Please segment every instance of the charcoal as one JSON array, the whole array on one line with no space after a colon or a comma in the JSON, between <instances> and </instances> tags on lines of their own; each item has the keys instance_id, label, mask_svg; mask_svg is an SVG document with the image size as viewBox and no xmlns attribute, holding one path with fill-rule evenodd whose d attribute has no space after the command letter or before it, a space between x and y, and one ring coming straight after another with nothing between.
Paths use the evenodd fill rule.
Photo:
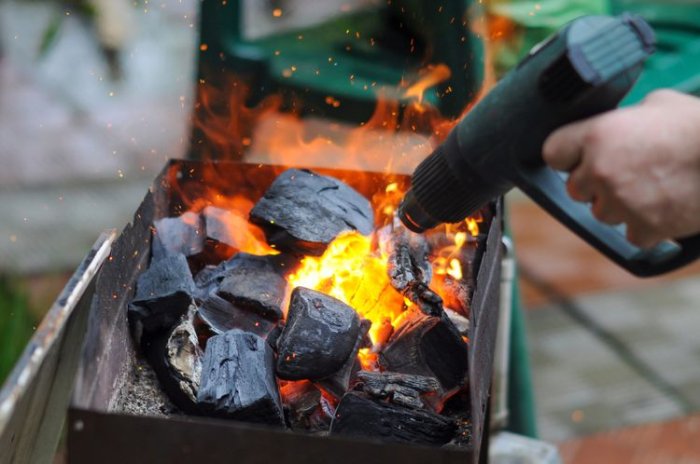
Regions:
<instances>
[{"instance_id":1,"label":"charcoal","mask_svg":"<svg viewBox=\"0 0 700 464\"><path fill-rule=\"evenodd\" d=\"M374 222L373 211L369 201L352 188L334 178L323 176L308 170L290 169L281 174L272 184L251 211L250 220L261 227L265 233L268 243L281 250L304 255L321 255L329 243L342 232L355 230L367 236L373 231Z\"/></svg>"},{"instance_id":2,"label":"charcoal","mask_svg":"<svg viewBox=\"0 0 700 464\"><path fill-rule=\"evenodd\" d=\"M229 258L239 251L242 245L236 237L232 233L231 227L248 227L247 221L233 212L229 210L213 206L208 206L202 210L201 214L204 232L204 238L207 254L212 257L209 262L217 262Z\"/></svg>"},{"instance_id":3,"label":"charcoal","mask_svg":"<svg viewBox=\"0 0 700 464\"><path fill-rule=\"evenodd\" d=\"M239 272L242 262L253 256L260 259L260 266L273 271L283 278L295 270L299 263L298 258L287 254L257 256L244 253L238 253L242 256L235 255L230 259L221 262L217 265L207 265L194 276L194 281L198 291L198 296L203 300L211 294L217 291L222 281L231 273L235 273Z\"/></svg>"},{"instance_id":4,"label":"charcoal","mask_svg":"<svg viewBox=\"0 0 700 464\"><path fill-rule=\"evenodd\" d=\"M236 329L223 333L208 340L202 364L202 373L197 402L201 410L210 415L252 422L274 424L283 424L283 415L280 397L274 373L274 355L269 345L259 336Z\"/></svg>"},{"instance_id":5,"label":"charcoal","mask_svg":"<svg viewBox=\"0 0 700 464\"><path fill-rule=\"evenodd\" d=\"M449 309L445 309L446 315L461 335L468 336L469 329L470 325L470 321L466 318L460 314L456 312Z\"/></svg>"},{"instance_id":6,"label":"charcoal","mask_svg":"<svg viewBox=\"0 0 700 464\"><path fill-rule=\"evenodd\" d=\"M164 333L148 341L146 351L147 357L156 374L163 389L173 403L184 412L194 414L198 412L196 401L201 375L203 353L199 346L198 339L192 320L194 313L194 305L190 310L172 330Z\"/></svg>"},{"instance_id":7,"label":"charcoal","mask_svg":"<svg viewBox=\"0 0 700 464\"><path fill-rule=\"evenodd\" d=\"M241 308L256 312L261 316L272 321L280 320L283 316L281 305L285 295L286 281L280 272L274 256L258 256L245 253L239 253L227 262L225 276L221 282L217 294L222 298Z\"/></svg>"},{"instance_id":8,"label":"charcoal","mask_svg":"<svg viewBox=\"0 0 700 464\"><path fill-rule=\"evenodd\" d=\"M287 382L281 389L282 399L285 415L287 422L293 430L316 431L325 431L329 429L334 413L334 409L323 395L321 391L309 381L295 381L293 382Z\"/></svg>"},{"instance_id":9,"label":"charcoal","mask_svg":"<svg viewBox=\"0 0 700 464\"><path fill-rule=\"evenodd\" d=\"M393 403L413 408L422 408L425 406L420 396L427 393L436 393L440 390L441 386L437 379L425 376L388 372L371 372L363 371L358 373L358 377L362 382L362 390L366 393L376 398L383 399L388 399Z\"/></svg>"},{"instance_id":10,"label":"charcoal","mask_svg":"<svg viewBox=\"0 0 700 464\"><path fill-rule=\"evenodd\" d=\"M369 337L368 332L371 326L371 322L363 318L360 323L360 328L358 337L354 348L341 368L333 374L316 382L320 386L327 392L336 398L339 399L348 391L352 378L361 368L357 356L359 349L364 345L365 341Z\"/></svg>"},{"instance_id":11,"label":"charcoal","mask_svg":"<svg viewBox=\"0 0 700 464\"><path fill-rule=\"evenodd\" d=\"M330 435L345 435L380 440L430 445L442 445L449 442L455 436L456 426L452 420L429 411L418 409L413 409L373 399L364 393L352 392L345 395L337 408L330 430Z\"/></svg>"},{"instance_id":12,"label":"charcoal","mask_svg":"<svg viewBox=\"0 0 700 464\"><path fill-rule=\"evenodd\" d=\"M432 278L432 268L429 258L430 248L424 236L410 231L403 226L396 217L393 223L383 228L379 233L379 241L381 249L388 257L388 273L392 286L420 308L425 313L432 316L440 316L442 312L442 298L428 287Z\"/></svg>"},{"instance_id":13,"label":"charcoal","mask_svg":"<svg viewBox=\"0 0 700 464\"><path fill-rule=\"evenodd\" d=\"M292 293L285 327L277 342L278 351L277 374L280 378L287 380L319 380L334 374L342 368L357 348L359 338L361 334L359 317L353 309L337 299L316 291L297 286Z\"/></svg>"},{"instance_id":14,"label":"charcoal","mask_svg":"<svg viewBox=\"0 0 700 464\"><path fill-rule=\"evenodd\" d=\"M204 251L204 231L202 222L200 216L193 212L187 212L178 217L168 217L154 221L154 231L152 245L152 255L154 259L161 259L169 255L181 254L187 257L198 255Z\"/></svg>"},{"instance_id":15,"label":"charcoal","mask_svg":"<svg viewBox=\"0 0 700 464\"><path fill-rule=\"evenodd\" d=\"M448 391L456 387L463 385L467 378L468 368L468 346L446 316L442 318L421 314L418 310L406 316L384 347L379 357L379 362L384 371L388 371L434 377L438 379L444 391Z\"/></svg>"},{"instance_id":16,"label":"charcoal","mask_svg":"<svg viewBox=\"0 0 700 464\"><path fill-rule=\"evenodd\" d=\"M240 308L215 294L212 294L203 301L198 310L198 316L208 327L213 334L221 334L233 329L239 329L253 333L264 338L268 335L276 323L262 317L258 314L244 308Z\"/></svg>"},{"instance_id":17,"label":"charcoal","mask_svg":"<svg viewBox=\"0 0 700 464\"><path fill-rule=\"evenodd\" d=\"M469 295L469 287L465 279L458 280L449 275L442 276L442 292L444 296L444 306L456 312L465 317L469 318L469 304L470 300Z\"/></svg>"},{"instance_id":18,"label":"charcoal","mask_svg":"<svg viewBox=\"0 0 700 464\"><path fill-rule=\"evenodd\" d=\"M136 287L136 294L129 307L129 318L131 323L137 326L137 331L154 332L171 329L187 311L192 301L192 296L194 292L194 283L185 256L181 254L167 256L159 260L152 261L148 269L139 276Z\"/></svg>"}]
</instances>

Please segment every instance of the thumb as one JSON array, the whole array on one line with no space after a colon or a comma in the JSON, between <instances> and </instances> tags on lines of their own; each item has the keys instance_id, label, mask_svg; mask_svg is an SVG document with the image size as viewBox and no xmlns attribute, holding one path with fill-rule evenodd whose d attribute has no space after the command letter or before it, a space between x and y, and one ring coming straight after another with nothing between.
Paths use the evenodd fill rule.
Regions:
<instances>
[{"instance_id":1,"label":"thumb","mask_svg":"<svg viewBox=\"0 0 700 464\"><path fill-rule=\"evenodd\" d=\"M545 162L555 170L564 171L572 171L580 162L584 151L585 139L590 127L590 120L586 120L566 125L553 132L545 141L542 151L542 155Z\"/></svg>"}]
</instances>

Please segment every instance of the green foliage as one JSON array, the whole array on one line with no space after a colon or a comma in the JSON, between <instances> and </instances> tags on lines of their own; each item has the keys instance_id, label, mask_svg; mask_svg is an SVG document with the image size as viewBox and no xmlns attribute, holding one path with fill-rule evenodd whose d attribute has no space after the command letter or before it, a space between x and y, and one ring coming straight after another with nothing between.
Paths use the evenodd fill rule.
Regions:
<instances>
[{"instance_id":1,"label":"green foliage","mask_svg":"<svg viewBox=\"0 0 700 464\"><path fill-rule=\"evenodd\" d=\"M0 275L0 386L9 374L35 329L35 322L28 309L28 300L26 294L21 291L13 280Z\"/></svg>"}]
</instances>

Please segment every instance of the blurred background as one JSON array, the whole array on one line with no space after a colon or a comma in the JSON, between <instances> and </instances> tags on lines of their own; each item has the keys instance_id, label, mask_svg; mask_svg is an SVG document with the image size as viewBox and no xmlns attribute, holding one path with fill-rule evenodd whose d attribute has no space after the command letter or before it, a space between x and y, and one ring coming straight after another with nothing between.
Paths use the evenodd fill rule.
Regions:
<instances>
[{"instance_id":1,"label":"blurred background","mask_svg":"<svg viewBox=\"0 0 700 464\"><path fill-rule=\"evenodd\" d=\"M39 322L91 244L104 228L123 228L166 159L187 155L196 78L196 58L201 51L197 0L0 0L0 384ZM642 462L700 462L700 450L691 438L700 431L700 279L700 264L658 279L639 280L614 267L516 191L507 198L518 263L520 290L518 312L528 329L520 334L524 349L512 362L522 364L526 371L511 401L528 401L534 393L533 414L518 418L529 433L558 444L565 462ZM486 10L488 29L476 32L492 44L491 66L498 75L511 67L530 47L569 20L586 13L639 12L656 27L660 52L648 63L645 75L624 104L633 104L654 88L669 87L700 94L700 4L688 1L579 0L503 1L477 2ZM281 30L307 25L367 1L314 1L246 0L245 26L248 37L261 37Z\"/></svg>"}]
</instances>

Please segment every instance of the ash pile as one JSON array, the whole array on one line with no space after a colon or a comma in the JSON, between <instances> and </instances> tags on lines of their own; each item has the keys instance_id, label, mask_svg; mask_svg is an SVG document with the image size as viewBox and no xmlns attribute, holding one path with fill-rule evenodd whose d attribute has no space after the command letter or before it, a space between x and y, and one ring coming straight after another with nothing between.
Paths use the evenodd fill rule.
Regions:
<instances>
[{"instance_id":1,"label":"ash pile","mask_svg":"<svg viewBox=\"0 0 700 464\"><path fill-rule=\"evenodd\" d=\"M396 221L376 226L373 208L369 200L341 181L306 170L290 169L279 175L249 213L249 221L261 229L274 254L256 255L240 250L222 218L231 212L213 206L154 221L150 265L139 277L128 315L134 341L156 374L160 387L181 413L265 424L315 434L343 435L422 444L468 446L470 437L468 375L468 347L470 274L453 278L448 275L434 276L435 251L444 237L440 234L421 236L408 231ZM374 322L359 315L365 313L324 292L302 286L290 288L289 278L307 257L320 257L337 237L351 231L371 238L375 253L386 257L387 291L395 292L400 300L399 316L392 321ZM463 269L471 270L476 247L463 249L459 257ZM430 288L439 279L442 296Z\"/></svg>"}]
</instances>

